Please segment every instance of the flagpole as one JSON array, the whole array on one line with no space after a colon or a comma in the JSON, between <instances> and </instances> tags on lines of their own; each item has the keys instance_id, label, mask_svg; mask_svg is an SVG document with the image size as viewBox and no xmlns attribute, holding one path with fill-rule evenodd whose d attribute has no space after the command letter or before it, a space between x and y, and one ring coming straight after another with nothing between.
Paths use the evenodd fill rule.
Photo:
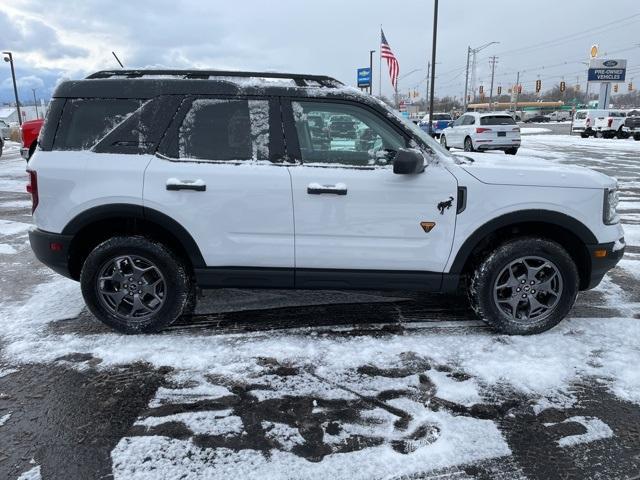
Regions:
<instances>
[{"instance_id":1,"label":"flagpole","mask_svg":"<svg viewBox=\"0 0 640 480\"><path fill-rule=\"evenodd\" d=\"M379 96L380 100L382 97L381 90L382 82L381 84L381 80L382 74L381 76L382 68L381 69L382 62L382 50L380 47L379 64ZM382 34L382 24L380 24L381 36Z\"/></svg>"}]
</instances>

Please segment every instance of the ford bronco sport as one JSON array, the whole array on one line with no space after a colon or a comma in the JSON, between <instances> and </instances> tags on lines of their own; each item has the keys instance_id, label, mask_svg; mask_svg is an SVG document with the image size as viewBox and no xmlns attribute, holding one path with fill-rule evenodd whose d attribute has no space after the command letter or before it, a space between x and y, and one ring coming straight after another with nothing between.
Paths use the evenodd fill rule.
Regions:
<instances>
[{"instance_id":1,"label":"ford bronco sport","mask_svg":"<svg viewBox=\"0 0 640 480\"><path fill-rule=\"evenodd\" d=\"M529 335L552 327L568 314L579 290L594 288L622 256L625 244L616 211L617 181L588 169L496 157L477 161L448 153L417 126L403 119L381 102L329 77L249 72L126 70L98 72L83 80L62 82L56 89L36 151L28 164L35 228L29 234L35 256L58 273L79 281L87 306L96 317L122 333L155 332L194 310L196 288L381 289L451 292L460 289L468 293L474 312L499 332ZM329 127L336 118L354 126L336 133Z\"/></svg>"}]
</instances>

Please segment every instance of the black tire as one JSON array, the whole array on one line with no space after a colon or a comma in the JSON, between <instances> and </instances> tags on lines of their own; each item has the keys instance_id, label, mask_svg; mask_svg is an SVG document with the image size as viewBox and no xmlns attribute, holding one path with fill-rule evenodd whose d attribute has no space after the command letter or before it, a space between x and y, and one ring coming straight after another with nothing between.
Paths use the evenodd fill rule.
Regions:
<instances>
[{"instance_id":1,"label":"black tire","mask_svg":"<svg viewBox=\"0 0 640 480\"><path fill-rule=\"evenodd\" d=\"M616 133L616 135L618 139L625 139L629 138L629 134L622 130L622 128L620 128Z\"/></svg>"},{"instance_id":2,"label":"black tire","mask_svg":"<svg viewBox=\"0 0 640 480\"><path fill-rule=\"evenodd\" d=\"M443 133L440 138L440 142L441 146L447 150L450 150L450 148L447 144L446 139L446 137Z\"/></svg>"},{"instance_id":3,"label":"black tire","mask_svg":"<svg viewBox=\"0 0 640 480\"><path fill-rule=\"evenodd\" d=\"M473 152L475 151L473 145L472 139L470 137L466 137L464 141L464 151L469 152Z\"/></svg>"},{"instance_id":4,"label":"black tire","mask_svg":"<svg viewBox=\"0 0 640 480\"><path fill-rule=\"evenodd\" d=\"M640 134L637 133L633 135L634 140L636 141L640 141Z\"/></svg>"},{"instance_id":5,"label":"black tire","mask_svg":"<svg viewBox=\"0 0 640 480\"><path fill-rule=\"evenodd\" d=\"M510 155L516 155L518 151L518 148L510 148L505 150L505 154Z\"/></svg>"},{"instance_id":6,"label":"black tire","mask_svg":"<svg viewBox=\"0 0 640 480\"><path fill-rule=\"evenodd\" d=\"M97 246L88 256L82 268L80 279L82 293L89 310L102 322L120 332L128 334L149 333L157 332L176 321L184 311L195 306L195 293L192 278L184 263L171 251L161 243L140 236L124 237L111 237ZM99 277L106 278L105 268L111 275L110 279L100 282ZM140 310L138 306L146 308L142 315L135 315ZM153 289L153 294L147 291L141 289ZM141 274L143 268L148 269ZM105 292L101 295L100 288Z\"/></svg>"},{"instance_id":7,"label":"black tire","mask_svg":"<svg viewBox=\"0 0 640 480\"><path fill-rule=\"evenodd\" d=\"M508 241L497 248L477 264L469 280L468 293L471 306L478 317L500 333L515 335L525 335L543 332L555 326L568 314L574 303L578 292L579 280L577 268L569 254L558 244L549 240L533 237L523 237ZM521 285L524 275L516 276L521 257L533 258L545 266L537 275L545 275L547 270L556 271L558 275L552 277L560 289L555 297L533 289L537 287L527 280ZM529 298L521 298L521 293L534 297L537 302L552 307L536 315ZM503 280L505 274L517 284L513 287L498 287ZM498 288L503 292L508 289L512 295L503 298L503 302L498 304ZM517 302L514 316L512 307L505 307L510 298ZM510 278L507 272L509 268L513 274ZM536 284L542 285L547 282L540 282L536 279Z\"/></svg>"},{"instance_id":8,"label":"black tire","mask_svg":"<svg viewBox=\"0 0 640 480\"><path fill-rule=\"evenodd\" d=\"M582 133L580 134L581 138L589 138L589 135L586 133Z\"/></svg>"}]
</instances>

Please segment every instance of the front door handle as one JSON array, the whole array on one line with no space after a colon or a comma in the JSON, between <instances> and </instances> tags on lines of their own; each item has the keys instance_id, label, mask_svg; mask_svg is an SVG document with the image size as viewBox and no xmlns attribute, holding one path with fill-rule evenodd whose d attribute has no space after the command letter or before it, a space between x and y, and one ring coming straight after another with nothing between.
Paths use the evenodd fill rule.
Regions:
<instances>
[{"instance_id":1,"label":"front door handle","mask_svg":"<svg viewBox=\"0 0 640 480\"><path fill-rule=\"evenodd\" d=\"M203 180L199 179L193 180L180 180L176 178L169 178L166 183L166 190L171 191L185 190L202 191L206 191L206 185Z\"/></svg>"},{"instance_id":2,"label":"front door handle","mask_svg":"<svg viewBox=\"0 0 640 480\"><path fill-rule=\"evenodd\" d=\"M310 183L307 188L307 193L314 195L326 194L341 195L347 195L347 188L346 184L342 183L338 183L331 185L324 185L317 183Z\"/></svg>"}]
</instances>

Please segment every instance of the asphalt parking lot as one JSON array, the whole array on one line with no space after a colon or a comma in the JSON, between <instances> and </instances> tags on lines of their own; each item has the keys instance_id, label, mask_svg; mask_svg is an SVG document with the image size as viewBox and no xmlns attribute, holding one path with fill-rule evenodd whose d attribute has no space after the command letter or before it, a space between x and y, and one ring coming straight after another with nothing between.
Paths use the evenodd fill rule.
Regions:
<instances>
[{"instance_id":1,"label":"asphalt parking lot","mask_svg":"<svg viewBox=\"0 0 640 480\"><path fill-rule=\"evenodd\" d=\"M581 293L570 317L552 331L533 337L511 337L493 334L472 316L463 297L394 292L306 292L222 290L205 293L194 317L183 320L160 335L131 337L115 334L91 317L84 307L77 284L53 274L34 259L25 236L30 224L30 202L23 190L25 178L16 143L8 145L0 161L0 312L4 327L0 335L0 478L15 479L299 478L578 479L631 479L640 477L640 381L637 371L640 341L640 142L564 136L568 123L524 126L552 130L541 135L525 135L519 155L590 167L619 179L621 190L620 211L629 242L624 259L595 290Z\"/></svg>"}]
</instances>

